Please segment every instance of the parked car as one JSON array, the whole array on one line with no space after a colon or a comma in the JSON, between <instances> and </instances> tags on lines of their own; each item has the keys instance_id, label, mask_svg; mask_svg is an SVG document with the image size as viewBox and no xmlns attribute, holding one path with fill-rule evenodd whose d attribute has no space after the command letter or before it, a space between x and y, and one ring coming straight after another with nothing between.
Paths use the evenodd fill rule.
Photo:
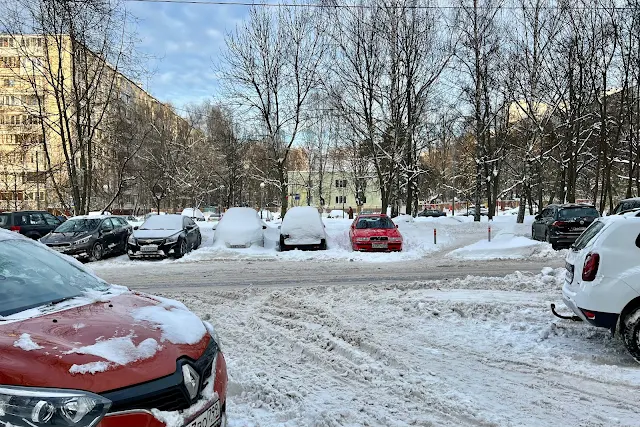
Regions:
<instances>
[{"instance_id":1,"label":"parked car","mask_svg":"<svg viewBox=\"0 0 640 427\"><path fill-rule=\"evenodd\" d=\"M640 209L640 198L628 198L630 199L625 199L620 202L613 210L612 214L619 214L636 209Z\"/></svg>"},{"instance_id":2,"label":"parked car","mask_svg":"<svg viewBox=\"0 0 640 427\"><path fill-rule=\"evenodd\" d=\"M600 217L598 212L593 205L579 204L557 204L547 206L540 214L536 215L532 227L532 238L535 240L545 241L551 244L553 249L557 249L570 246L594 220Z\"/></svg>"},{"instance_id":3,"label":"parked car","mask_svg":"<svg viewBox=\"0 0 640 427\"><path fill-rule=\"evenodd\" d=\"M566 274L562 292L564 302L579 318L592 325L609 329L613 332L618 330L628 350L635 359L640 363L640 270L637 263L640 258L640 218L636 212L597 219L575 242L566 257Z\"/></svg>"},{"instance_id":4,"label":"parked car","mask_svg":"<svg viewBox=\"0 0 640 427\"><path fill-rule=\"evenodd\" d=\"M181 215L189 217L195 221L206 221L206 219L204 215L199 209L195 208L185 208L181 213Z\"/></svg>"},{"instance_id":5,"label":"parked car","mask_svg":"<svg viewBox=\"0 0 640 427\"><path fill-rule=\"evenodd\" d=\"M36 240L56 229L62 222L60 219L45 211L21 211L17 212L8 212L0 213L0 228L6 229L17 232L28 237Z\"/></svg>"},{"instance_id":6,"label":"parked car","mask_svg":"<svg viewBox=\"0 0 640 427\"><path fill-rule=\"evenodd\" d=\"M475 216L476 208L475 206L472 206L467 209L467 212L462 215L464 216ZM488 208L484 206L480 206L479 208L481 217L482 216L488 216L489 210L488 212Z\"/></svg>"},{"instance_id":7,"label":"parked car","mask_svg":"<svg viewBox=\"0 0 640 427\"><path fill-rule=\"evenodd\" d=\"M342 210L331 210L327 216L329 218L349 218L348 214Z\"/></svg>"},{"instance_id":8,"label":"parked car","mask_svg":"<svg viewBox=\"0 0 640 427\"><path fill-rule=\"evenodd\" d=\"M126 288L108 284L71 259L14 233L0 230L0 267L2 282L0 289L0 350L3 362L0 372L0 419L6 426L165 426L168 417L180 418L185 414L185 426L226 426L227 369L214 327L200 319L179 302L130 291Z\"/></svg>"},{"instance_id":9,"label":"parked car","mask_svg":"<svg viewBox=\"0 0 640 427\"><path fill-rule=\"evenodd\" d=\"M97 261L110 254L125 254L127 250L127 241L132 231L131 225L123 218L112 216L79 216L70 218L59 226L53 231L40 239L40 242L59 252L72 256L93 261Z\"/></svg>"},{"instance_id":10,"label":"parked car","mask_svg":"<svg viewBox=\"0 0 640 427\"><path fill-rule=\"evenodd\" d=\"M446 216L446 213L442 211L434 209L424 209L424 210L418 213L417 216L420 217L441 217Z\"/></svg>"},{"instance_id":11,"label":"parked car","mask_svg":"<svg viewBox=\"0 0 640 427\"><path fill-rule=\"evenodd\" d=\"M251 208L245 207L233 207L226 211L215 229L214 239L214 243L231 248L247 248L253 246L264 246L264 231L267 227L265 223L261 220L257 211Z\"/></svg>"},{"instance_id":12,"label":"parked car","mask_svg":"<svg viewBox=\"0 0 640 427\"><path fill-rule=\"evenodd\" d=\"M189 252L199 247L202 242L201 232L197 224L191 218L181 215L170 214L166 215L154 215L149 217L140 227L136 227L128 240L128 248L127 252L130 259L149 258L163 258L167 257L180 258Z\"/></svg>"},{"instance_id":13,"label":"parked car","mask_svg":"<svg viewBox=\"0 0 640 427\"><path fill-rule=\"evenodd\" d=\"M301 206L299 207L294 207L287 211L280 227L279 247L281 251L285 251L296 248L301 249L310 249L327 250L327 237L324 224L320 215L316 208L308 206Z\"/></svg>"},{"instance_id":14,"label":"parked car","mask_svg":"<svg viewBox=\"0 0 640 427\"><path fill-rule=\"evenodd\" d=\"M360 215L356 218L351 226L349 234L353 251L402 251L403 239L397 227L386 214L374 214L372 215Z\"/></svg>"}]
</instances>

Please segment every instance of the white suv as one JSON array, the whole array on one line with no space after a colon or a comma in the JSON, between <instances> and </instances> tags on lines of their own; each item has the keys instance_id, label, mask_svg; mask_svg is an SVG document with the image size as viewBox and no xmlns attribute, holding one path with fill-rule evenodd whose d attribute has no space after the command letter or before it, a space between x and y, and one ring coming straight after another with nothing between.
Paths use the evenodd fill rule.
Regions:
<instances>
[{"instance_id":1,"label":"white suv","mask_svg":"<svg viewBox=\"0 0 640 427\"><path fill-rule=\"evenodd\" d=\"M612 216L598 219L577 239L566 257L566 278L563 288L563 301L581 319L595 326L607 328L614 332L618 330L632 356L640 363L640 221L639 212L630 212L625 214Z\"/></svg>"}]
</instances>

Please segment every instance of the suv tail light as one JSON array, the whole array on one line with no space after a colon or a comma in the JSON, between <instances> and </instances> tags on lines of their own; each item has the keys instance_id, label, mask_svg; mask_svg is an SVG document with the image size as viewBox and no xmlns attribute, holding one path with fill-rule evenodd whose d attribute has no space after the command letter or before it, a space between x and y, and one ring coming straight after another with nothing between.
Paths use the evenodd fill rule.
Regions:
<instances>
[{"instance_id":1,"label":"suv tail light","mask_svg":"<svg viewBox=\"0 0 640 427\"><path fill-rule=\"evenodd\" d=\"M568 223L564 221L554 221L551 225L555 227L557 227L566 226Z\"/></svg>"},{"instance_id":2,"label":"suv tail light","mask_svg":"<svg viewBox=\"0 0 640 427\"><path fill-rule=\"evenodd\" d=\"M10 231L19 232L21 231L21 227L19 226L11 226L10 229Z\"/></svg>"},{"instance_id":3,"label":"suv tail light","mask_svg":"<svg viewBox=\"0 0 640 427\"><path fill-rule=\"evenodd\" d=\"M594 280L598 271L599 265L599 254L595 253L589 253L586 258L582 272L582 280L589 282Z\"/></svg>"}]
</instances>

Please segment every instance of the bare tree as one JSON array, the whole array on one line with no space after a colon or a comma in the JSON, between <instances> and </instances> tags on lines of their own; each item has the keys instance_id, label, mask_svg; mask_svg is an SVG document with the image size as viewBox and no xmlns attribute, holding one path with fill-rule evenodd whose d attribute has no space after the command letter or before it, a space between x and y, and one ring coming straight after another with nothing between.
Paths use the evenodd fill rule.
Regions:
<instances>
[{"instance_id":1,"label":"bare tree","mask_svg":"<svg viewBox=\"0 0 640 427\"><path fill-rule=\"evenodd\" d=\"M321 23L316 18L317 11L304 7L269 9L252 7L248 20L226 39L228 51L225 56L226 68L226 79L231 96L258 116L259 123L269 147L268 155L276 171L283 216L288 204L287 173L287 158L300 130L309 95L320 85L319 69L326 47Z\"/></svg>"}]
</instances>

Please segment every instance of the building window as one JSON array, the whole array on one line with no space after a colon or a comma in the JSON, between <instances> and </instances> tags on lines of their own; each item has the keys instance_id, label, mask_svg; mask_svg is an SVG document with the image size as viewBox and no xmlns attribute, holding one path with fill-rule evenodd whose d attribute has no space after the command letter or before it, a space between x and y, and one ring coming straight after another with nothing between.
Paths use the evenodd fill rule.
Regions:
<instances>
[{"instance_id":1,"label":"building window","mask_svg":"<svg viewBox=\"0 0 640 427\"><path fill-rule=\"evenodd\" d=\"M5 87L11 87L15 86L15 80L13 79L4 79L4 83L3 81Z\"/></svg>"},{"instance_id":2,"label":"building window","mask_svg":"<svg viewBox=\"0 0 640 427\"><path fill-rule=\"evenodd\" d=\"M0 67L3 68L18 68L20 65L20 58L16 56L13 56L9 57L0 57Z\"/></svg>"},{"instance_id":3,"label":"building window","mask_svg":"<svg viewBox=\"0 0 640 427\"><path fill-rule=\"evenodd\" d=\"M348 202L346 200L346 196L336 196L335 201L336 199L336 204L340 204Z\"/></svg>"},{"instance_id":4,"label":"building window","mask_svg":"<svg viewBox=\"0 0 640 427\"><path fill-rule=\"evenodd\" d=\"M10 37L1 37L0 40L0 47L13 47L14 45L14 40Z\"/></svg>"},{"instance_id":5,"label":"building window","mask_svg":"<svg viewBox=\"0 0 640 427\"><path fill-rule=\"evenodd\" d=\"M346 188L347 184L347 180L336 180L335 183L336 188Z\"/></svg>"}]
</instances>

